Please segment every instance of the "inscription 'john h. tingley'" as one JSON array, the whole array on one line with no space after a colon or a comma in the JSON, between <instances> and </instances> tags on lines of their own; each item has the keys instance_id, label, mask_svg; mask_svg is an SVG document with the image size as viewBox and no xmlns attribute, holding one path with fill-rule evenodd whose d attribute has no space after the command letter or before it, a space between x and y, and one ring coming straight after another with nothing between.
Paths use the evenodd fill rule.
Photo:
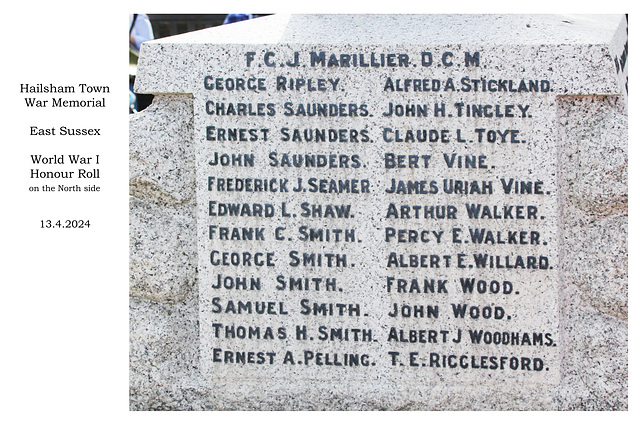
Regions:
<instances>
[{"instance_id":1,"label":"inscription 'john h. tingley'","mask_svg":"<svg viewBox=\"0 0 640 427\"><path fill-rule=\"evenodd\" d=\"M198 185L204 189L208 285L202 289L204 358L213 370L222 365L268 378L273 365L290 371L293 376L320 378L338 370L369 371L382 368L399 378L423 369L461 378L487 372L498 378L505 374L541 377L558 366L552 349L557 345L557 331L544 322L555 305L538 297L554 294L554 234L547 225L556 212L548 205L555 195L554 178L549 169L531 169L541 137L534 132L554 86L548 78L522 68L520 75L502 72L492 53L448 48L402 52L389 49L317 50L287 50L274 47L236 53L237 62L224 71L210 70L200 77L202 128L196 131L208 150ZM539 303L539 315L533 316L523 309Z\"/></svg>"}]
</instances>

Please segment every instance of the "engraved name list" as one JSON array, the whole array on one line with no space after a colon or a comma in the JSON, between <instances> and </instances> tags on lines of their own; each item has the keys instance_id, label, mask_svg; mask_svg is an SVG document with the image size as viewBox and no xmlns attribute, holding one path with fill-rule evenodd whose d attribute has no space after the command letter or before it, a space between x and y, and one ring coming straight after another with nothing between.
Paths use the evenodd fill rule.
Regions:
<instances>
[{"instance_id":1,"label":"engraved name list","mask_svg":"<svg viewBox=\"0 0 640 427\"><path fill-rule=\"evenodd\" d=\"M546 71L503 62L500 48L467 49L460 46L382 48L375 46L304 48L293 46L228 46L216 50L201 69L194 99L198 208L201 367L213 378L329 380L352 379L431 383L443 380L458 382L521 380L549 383L558 382L558 258L555 159L543 153L556 150L552 127L555 86Z\"/></svg>"}]
</instances>

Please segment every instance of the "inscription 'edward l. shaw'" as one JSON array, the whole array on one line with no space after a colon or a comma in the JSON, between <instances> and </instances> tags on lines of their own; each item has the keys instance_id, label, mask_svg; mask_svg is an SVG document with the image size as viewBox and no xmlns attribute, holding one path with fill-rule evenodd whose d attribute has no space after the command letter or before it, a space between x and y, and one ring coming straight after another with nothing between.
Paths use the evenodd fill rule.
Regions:
<instances>
[{"instance_id":1,"label":"inscription 'edward l. shaw'","mask_svg":"<svg viewBox=\"0 0 640 427\"><path fill-rule=\"evenodd\" d=\"M269 203L264 204L260 203L228 203L211 200L209 203L209 216L226 217L259 217L270 218L276 215L277 209L273 204ZM307 202L301 203L299 213L292 213L287 206L287 202L282 202L280 211L280 215L285 218L299 215L305 218L354 218L350 204L335 205L331 204L314 204ZM221 232L221 239L231 240L232 238L227 239L229 230L229 226L225 231L220 232L223 227L216 226L210 229L210 238ZM284 240L277 230L285 228L277 227L275 236L277 240ZM230 230L231 235L237 232ZM246 233L243 229L242 233Z\"/></svg>"}]
</instances>

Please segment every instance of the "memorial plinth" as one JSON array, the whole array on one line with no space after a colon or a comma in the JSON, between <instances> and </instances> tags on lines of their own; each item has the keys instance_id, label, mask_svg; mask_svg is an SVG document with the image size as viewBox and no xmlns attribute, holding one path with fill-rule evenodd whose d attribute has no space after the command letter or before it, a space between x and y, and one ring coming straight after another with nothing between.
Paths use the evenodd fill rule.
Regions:
<instances>
[{"instance_id":1,"label":"memorial plinth","mask_svg":"<svg viewBox=\"0 0 640 427\"><path fill-rule=\"evenodd\" d=\"M131 407L137 409L625 409L627 404L627 269L626 20L620 16L278 15L149 42L142 48L135 90L156 95L154 106L131 119Z\"/></svg>"}]
</instances>

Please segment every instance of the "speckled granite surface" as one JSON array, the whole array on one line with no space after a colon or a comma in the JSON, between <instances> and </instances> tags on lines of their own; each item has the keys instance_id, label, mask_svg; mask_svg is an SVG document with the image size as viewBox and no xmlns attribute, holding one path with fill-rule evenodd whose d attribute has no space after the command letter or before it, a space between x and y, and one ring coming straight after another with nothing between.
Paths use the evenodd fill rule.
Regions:
<instances>
[{"instance_id":1,"label":"speckled granite surface","mask_svg":"<svg viewBox=\"0 0 640 427\"><path fill-rule=\"evenodd\" d=\"M626 20L618 16L373 15L271 16L151 42L142 48L136 91L157 94L152 107L131 117L130 409L134 410L623 410L627 408L627 191ZM309 289L299 289L299 278L308 278ZM308 231L320 230L313 241ZM312 216L309 205L320 206Z\"/></svg>"}]
</instances>

